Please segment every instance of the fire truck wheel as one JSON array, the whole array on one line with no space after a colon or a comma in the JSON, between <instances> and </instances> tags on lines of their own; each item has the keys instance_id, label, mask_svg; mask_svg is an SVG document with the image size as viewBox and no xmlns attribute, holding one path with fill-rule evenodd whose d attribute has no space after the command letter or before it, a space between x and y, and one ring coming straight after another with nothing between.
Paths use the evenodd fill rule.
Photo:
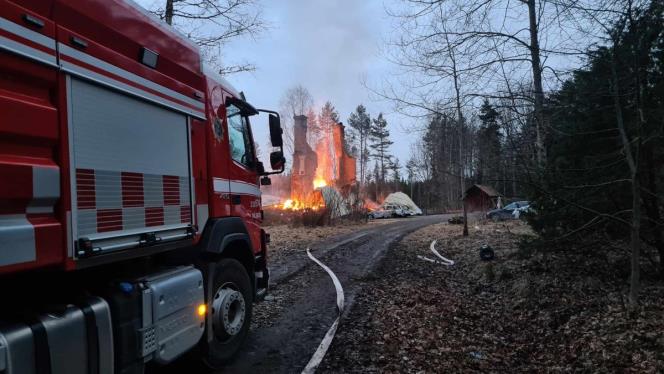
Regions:
<instances>
[{"instance_id":1,"label":"fire truck wheel","mask_svg":"<svg viewBox=\"0 0 664 374\"><path fill-rule=\"evenodd\" d=\"M204 361L211 369L216 369L229 361L241 347L248 334L252 312L252 295L251 282L246 270L240 262L234 259L222 259L217 264L213 275L214 279L209 305L210 311L209 316L213 334L211 342L204 341Z\"/></svg>"}]
</instances>

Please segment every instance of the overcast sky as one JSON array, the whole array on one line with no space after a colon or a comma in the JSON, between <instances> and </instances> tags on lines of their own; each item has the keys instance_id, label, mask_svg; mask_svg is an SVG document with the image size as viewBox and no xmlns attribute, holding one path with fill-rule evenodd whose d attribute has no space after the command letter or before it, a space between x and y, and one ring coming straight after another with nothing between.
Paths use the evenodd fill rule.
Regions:
<instances>
[{"instance_id":1,"label":"overcast sky","mask_svg":"<svg viewBox=\"0 0 664 374\"><path fill-rule=\"evenodd\" d=\"M381 81L390 74L391 66L380 53L391 30L391 20L384 10L384 0L259 0L265 20L270 28L255 40L250 38L237 39L225 48L223 58L231 63L246 61L256 65L256 72L231 75L227 79L239 90L244 92L248 100L257 107L278 110L281 97L287 89L300 83L313 94L317 108L329 99L339 112L341 120L346 123L349 115L359 103L365 105L373 118L382 110L388 121L393 142L392 153L400 159L401 165L405 165L409 157L410 145L416 138L416 134L405 130L415 125L417 121L394 112L391 103L378 101L366 88L363 82L372 87L378 87ZM253 122L255 137L262 150L267 148L267 119L257 117ZM162 2L158 0L137 0L142 6L150 7Z\"/></svg>"},{"instance_id":2,"label":"overcast sky","mask_svg":"<svg viewBox=\"0 0 664 374\"><path fill-rule=\"evenodd\" d=\"M373 97L363 83L376 86L392 69L380 53L383 43L391 31L391 20L385 11L383 0L298 0L272 1L262 0L264 18L272 27L257 40L248 39L235 41L225 49L225 57L231 61L246 60L255 64L258 71L230 76L229 81L239 90L244 91L249 101L258 107L279 109L279 99L290 86L300 84L309 89L319 107L328 99L336 107L343 123L358 104L364 104L373 118L381 111L387 116L394 144L391 149L404 166L409 156L410 143L417 137L405 129L416 124L414 120L394 113L390 102L382 102ZM266 145L265 119L252 124L262 150Z\"/></svg>"}]
</instances>

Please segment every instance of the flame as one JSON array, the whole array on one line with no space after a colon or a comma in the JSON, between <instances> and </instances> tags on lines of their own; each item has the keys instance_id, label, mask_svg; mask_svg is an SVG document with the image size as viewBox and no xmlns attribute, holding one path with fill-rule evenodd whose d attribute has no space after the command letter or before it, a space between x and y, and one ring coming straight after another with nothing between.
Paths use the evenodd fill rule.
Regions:
<instances>
[{"instance_id":1,"label":"flame","mask_svg":"<svg viewBox=\"0 0 664 374\"><path fill-rule=\"evenodd\" d=\"M380 209L380 204L368 198L367 197L364 201L365 206L366 206L369 211L372 211Z\"/></svg>"},{"instance_id":2,"label":"flame","mask_svg":"<svg viewBox=\"0 0 664 374\"><path fill-rule=\"evenodd\" d=\"M301 132L296 146L302 149L294 151L294 160L300 160L293 165L298 165L291 179L291 194L280 205L280 209L294 211L316 211L325 209L325 201L323 197L323 187L341 188L349 186L355 179L355 170L354 159L345 153L344 149L343 126L332 117L331 114L318 116L310 115L311 122L306 126L317 130L307 136L306 127ZM352 163L352 167L345 167Z\"/></svg>"},{"instance_id":3,"label":"flame","mask_svg":"<svg viewBox=\"0 0 664 374\"><path fill-rule=\"evenodd\" d=\"M320 191L315 191L302 199L294 198L285 200L281 205L281 209L285 210L296 211L317 211L324 208L325 204L322 195Z\"/></svg>"},{"instance_id":4,"label":"flame","mask_svg":"<svg viewBox=\"0 0 664 374\"><path fill-rule=\"evenodd\" d=\"M291 199L289 199L285 201L282 206L282 209L293 209L295 205L294 206L294 201Z\"/></svg>"},{"instance_id":5,"label":"flame","mask_svg":"<svg viewBox=\"0 0 664 374\"><path fill-rule=\"evenodd\" d=\"M311 210L316 211L324 207L324 203L315 201L307 202L300 201L296 199L288 199L283 202L281 209L286 210L296 211L305 210Z\"/></svg>"},{"instance_id":6,"label":"flame","mask_svg":"<svg viewBox=\"0 0 664 374\"><path fill-rule=\"evenodd\" d=\"M321 188L327 186L327 182L323 178L319 177L315 179L314 178L313 185L314 189Z\"/></svg>"}]
</instances>

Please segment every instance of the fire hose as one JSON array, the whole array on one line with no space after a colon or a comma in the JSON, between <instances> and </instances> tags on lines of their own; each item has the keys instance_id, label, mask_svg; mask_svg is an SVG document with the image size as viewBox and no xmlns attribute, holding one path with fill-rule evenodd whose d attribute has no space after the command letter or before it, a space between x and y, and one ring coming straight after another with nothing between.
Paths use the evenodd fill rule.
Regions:
<instances>
[{"instance_id":1,"label":"fire hose","mask_svg":"<svg viewBox=\"0 0 664 374\"><path fill-rule=\"evenodd\" d=\"M326 353L329 348L336 333L344 307L344 292L339 280L333 272L324 264L314 257L311 253L309 248L307 248L307 256L326 271L332 280L336 291L337 316L334 322L328 330L320 344L301 373L304 374L313 374L324 358Z\"/></svg>"},{"instance_id":2,"label":"fire hose","mask_svg":"<svg viewBox=\"0 0 664 374\"><path fill-rule=\"evenodd\" d=\"M447 266L451 266L455 264L455 262L454 261L443 256L436 250L435 245L437 241L438 240L433 240L431 243L430 247L431 251L441 260L437 260L433 259L423 256L418 255L417 257L422 260Z\"/></svg>"}]
</instances>

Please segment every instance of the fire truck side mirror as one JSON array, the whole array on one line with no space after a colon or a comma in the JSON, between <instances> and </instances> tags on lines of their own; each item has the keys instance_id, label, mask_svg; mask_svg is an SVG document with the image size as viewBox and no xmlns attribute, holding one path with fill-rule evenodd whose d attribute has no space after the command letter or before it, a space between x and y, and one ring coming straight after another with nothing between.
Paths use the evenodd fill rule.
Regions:
<instances>
[{"instance_id":1,"label":"fire truck side mirror","mask_svg":"<svg viewBox=\"0 0 664 374\"><path fill-rule=\"evenodd\" d=\"M269 114L269 127L271 142L273 147L282 147L283 145L282 133L283 133L280 122L280 118L273 114Z\"/></svg>"},{"instance_id":2,"label":"fire truck side mirror","mask_svg":"<svg viewBox=\"0 0 664 374\"><path fill-rule=\"evenodd\" d=\"M270 163L272 170L282 170L284 169L286 160L285 159L282 151L275 151L270 153Z\"/></svg>"}]
</instances>

